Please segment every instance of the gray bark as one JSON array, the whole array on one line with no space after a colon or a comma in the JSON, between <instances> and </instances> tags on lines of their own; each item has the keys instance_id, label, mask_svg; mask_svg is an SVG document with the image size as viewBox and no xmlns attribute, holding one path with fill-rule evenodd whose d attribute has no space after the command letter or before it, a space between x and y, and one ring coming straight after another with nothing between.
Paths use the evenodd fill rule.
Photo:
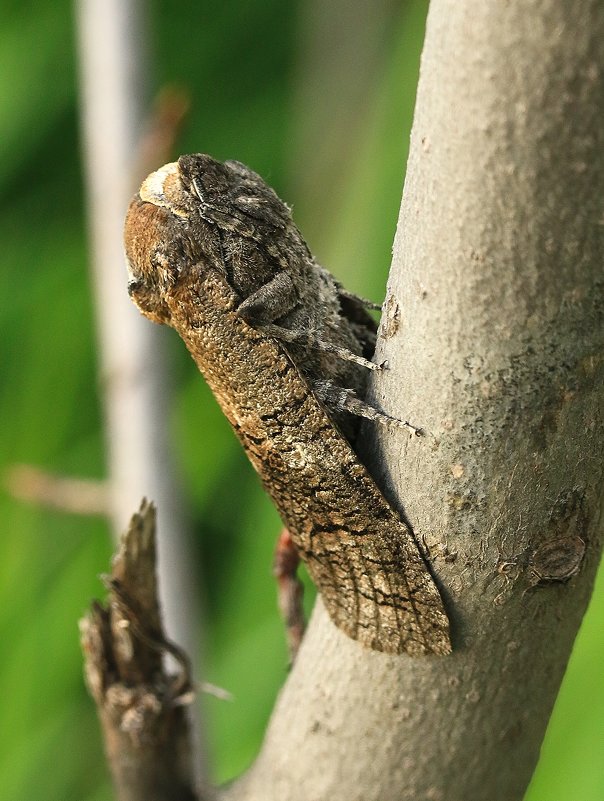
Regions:
<instances>
[{"instance_id":1,"label":"gray bark","mask_svg":"<svg viewBox=\"0 0 604 801\"><path fill-rule=\"evenodd\" d=\"M405 188L378 359L388 358L391 370L374 381L374 397L387 411L426 427L430 435L413 439L366 429L366 462L393 502L404 510L419 542L427 547L453 623L454 651L450 657L394 657L368 652L336 630L319 601L294 668L276 706L260 756L250 771L223 796L238 801L287 801L521 800L536 763L543 735L591 589L601 550L604 425L603 303L604 71L604 6L597 0L535 0L514 4L490 0L432 0L429 16ZM555 545L558 560L545 564Z\"/></svg>"}]
</instances>

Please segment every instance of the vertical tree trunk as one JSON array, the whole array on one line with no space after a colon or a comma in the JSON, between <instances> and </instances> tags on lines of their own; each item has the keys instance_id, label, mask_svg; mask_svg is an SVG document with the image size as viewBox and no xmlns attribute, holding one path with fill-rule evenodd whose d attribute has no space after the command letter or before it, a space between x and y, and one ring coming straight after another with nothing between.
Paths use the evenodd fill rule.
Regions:
<instances>
[{"instance_id":1,"label":"vertical tree trunk","mask_svg":"<svg viewBox=\"0 0 604 801\"><path fill-rule=\"evenodd\" d=\"M433 0L430 8L405 191L378 356L389 360L391 369L374 382L374 399L389 411L425 427L429 435L418 440L366 428L365 451L368 464L428 550L453 622L454 652L450 657L390 657L366 651L337 631L318 604L296 664L278 702L260 756L248 774L224 794L229 800L400 801L519 801L530 779L550 713L589 596L601 549L604 430L603 298L604 178L604 6L597 0L534 0L513 4L487 0Z\"/></svg>"}]
</instances>

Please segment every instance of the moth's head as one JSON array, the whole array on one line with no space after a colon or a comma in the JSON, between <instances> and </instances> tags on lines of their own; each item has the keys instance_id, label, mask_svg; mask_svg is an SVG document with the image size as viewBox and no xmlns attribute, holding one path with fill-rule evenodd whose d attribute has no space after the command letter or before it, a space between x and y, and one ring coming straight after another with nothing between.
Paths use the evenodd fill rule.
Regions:
<instances>
[{"instance_id":1,"label":"moth's head","mask_svg":"<svg viewBox=\"0 0 604 801\"><path fill-rule=\"evenodd\" d=\"M128 271L128 291L132 299L144 315L159 323L168 323L170 317L165 295L174 285L187 264L197 260L195 241L199 239L190 231L190 224L199 203L182 178L177 162L172 162L151 173L143 182L138 193L132 199L127 210L124 233L124 240Z\"/></svg>"},{"instance_id":2,"label":"moth's head","mask_svg":"<svg viewBox=\"0 0 604 801\"><path fill-rule=\"evenodd\" d=\"M234 161L220 162L205 154L182 155L177 162L168 163L148 176L131 202L127 212L124 236L129 275L128 292L142 313L156 322L169 322L167 296L187 267L204 260L220 268L230 241L237 237L270 243L291 224L290 210L260 176L241 163Z\"/></svg>"},{"instance_id":3,"label":"moth's head","mask_svg":"<svg viewBox=\"0 0 604 801\"><path fill-rule=\"evenodd\" d=\"M181 156L177 161L166 164L151 174L144 180L138 193L142 201L167 209L174 216L183 220L218 207L227 207L241 192L242 179L249 178L255 179L255 183L264 183L261 178L239 162L229 161L222 163L205 154L190 154Z\"/></svg>"},{"instance_id":4,"label":"moth's head","mask_svg":"<svg viewBox=\"0 0 604 801\"><path fill-rule=\"evenodd\" d=\"M166 209L174 216L181 219L188 219L194 211L196 205L194 196L190 193L190 181L184 181L180 168L179 162L170 162L148 175L141 185L138 195L142 201Z\"/></svg>"}]
</instances>

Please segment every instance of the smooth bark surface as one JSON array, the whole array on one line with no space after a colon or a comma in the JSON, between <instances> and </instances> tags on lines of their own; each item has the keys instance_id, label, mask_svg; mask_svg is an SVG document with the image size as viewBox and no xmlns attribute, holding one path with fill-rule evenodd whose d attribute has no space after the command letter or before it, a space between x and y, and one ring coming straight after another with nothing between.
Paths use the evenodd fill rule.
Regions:
<instances>
[{"instance_id":1,"label":"smooth bark surface","mask_svg":"<svg viewBox=\"0 0 604 801\"><path fill-rule=\"evenodd\" d=\"M367 462L384 489L404 512L429 553L452 619L454 651L450 657L392 657L366 651L337 631L318 603L293 671L279 699L260 756L250 771L223 796L238 801L361 801L484 801L520 801L529 781L578 626L587 605L601 551L604 425L603 303L604 69L604 8L597 0L569 3L557 0L511 4L480 0L433 0L430 8L405 191L378 357L389 359L391 370L374 382L374 397L386 410L425 427L431 434L421 440L366 429Z\"/></svg>"}]
</instances>

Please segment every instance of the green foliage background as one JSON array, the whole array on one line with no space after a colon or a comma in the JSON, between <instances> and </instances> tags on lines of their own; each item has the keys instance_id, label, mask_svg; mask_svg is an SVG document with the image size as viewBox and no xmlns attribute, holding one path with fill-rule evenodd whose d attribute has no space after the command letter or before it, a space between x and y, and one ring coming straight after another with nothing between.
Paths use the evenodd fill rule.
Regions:
<instances>
[{"instance_id":1,"label":"green foliage background","mask_svg":"<svg viewBox=\"0 0 604 801\"><path fill-rule=\"evenodd\" d=\"M0 471L19 461L74 476L104 477L103 433L97 383L94 321L90 289L78 120L78 102L73 10L68 0L2 1L0 5L0 298ZM315 196L296 191L296 176L305 165L297 163L292 141L304 136L305 119L293 111L299 67L301 1L287 3L271 0L184 3L157 0L150 6L156 87L169 81L189 88L193 109L178 151L204 151L245 161L265 176L296 209L296 218L322 261L352 289L375 298L382 296L397 216L427 4L418 0L390 8L392 20L373 94L359 111L354 141L346 143L346 174L337 188L328 182ZM112 548L107 525L98 519L74 517L28 506L0 490L0 689L0 782L3 797L12 801L107 801L111 796L94 709L83 686L77 624L90 599L102 592L97 576L106 569ZM203 698L214 776L220 781L236 775L254 757L277 690L286 676L286 655L269 572L279 522L202 380L174 336L172 357L178 389L171 425L196 533L196 546L204 582L205 678L233 692L234 703ZM600 582L576 646L527 801L600 801L604 796L604 693L602 687L604 592ZM333 160L338 158L340 141L332 141Z\"/></svg>"}]
</instances>

